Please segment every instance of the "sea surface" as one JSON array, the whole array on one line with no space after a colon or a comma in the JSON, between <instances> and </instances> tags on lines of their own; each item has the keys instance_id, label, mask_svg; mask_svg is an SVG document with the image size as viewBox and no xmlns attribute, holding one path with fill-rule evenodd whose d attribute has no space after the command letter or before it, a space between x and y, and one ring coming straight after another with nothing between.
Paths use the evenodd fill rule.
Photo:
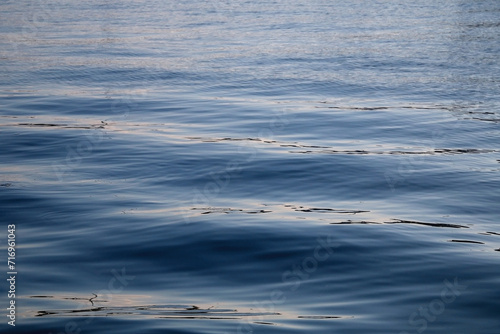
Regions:
<instances>
[{"instance_id":1,"label":"sea surface","mask_svg":"<svg viewBox=\"0 0 500 334\"><path fill-rule=\"evenodd\" d=\"M1 333L91 334L216 333L289 333L412 334L417 333L500 334L500 0L376 1L277 0L271 1L188 0L60 1L3 0L0 4L0 204L2 250ZM16 326L8 325L7 229L15 224Z\"/></svg>"}]
</instances>

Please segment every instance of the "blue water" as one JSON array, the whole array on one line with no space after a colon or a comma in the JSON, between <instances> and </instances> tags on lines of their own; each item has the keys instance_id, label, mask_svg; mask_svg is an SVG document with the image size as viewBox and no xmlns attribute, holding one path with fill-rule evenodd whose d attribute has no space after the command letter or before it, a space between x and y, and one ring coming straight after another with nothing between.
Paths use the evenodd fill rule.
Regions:
<instances>
[{"instance_id":1,"label":"blue water","mask_svg":"<svg viewBox=\"0 0 500 334\"><path fill-rule=\"evenodd\" d=\"M5 310L0 329L2 333L248 333L500 333L500 30L500 1L394 1L239 1L4 1L0 4L0 188L2 249L6 249L8 224L16 224L16 327L9 325ZM8 286L3 279L1 307L6 310Z\"/></svg>"}]
</instances>

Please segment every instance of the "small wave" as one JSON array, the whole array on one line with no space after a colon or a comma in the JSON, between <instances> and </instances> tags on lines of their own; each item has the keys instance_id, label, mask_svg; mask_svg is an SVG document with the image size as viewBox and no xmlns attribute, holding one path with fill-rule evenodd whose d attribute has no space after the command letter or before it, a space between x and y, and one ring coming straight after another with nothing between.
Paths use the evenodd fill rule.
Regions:
<instances>
[{"instance_id":1,"label":"small wave","mask_svg":"<svg viewBox=\"0 0 500 334\"><path fill-rule=\"evenodd\" d=\"M350 318L354 318L354 316L337 316L319 315L308 315L304 316L299 316L296 318L303 319L341 319Z\"/></svg>"},{"instance_id":2,"label":"small wave","mask_svg":"<svg viewBox=\"0 0 500 334\"><path fill-rule=\"evenodd\" d=\"M296 142L286 142L274 140L268 140L260 138L246 137L248 138L226 137L222 138L206 137L184 137L189 140L195 140L207 143L238 142L253 142L265 144L270 144L284 148L288 148L309 149L305 150L288 151L289 153L300 154L344 154L351 155L355 154L360 155L446 155L469 154L495 153L499 150L472 148L438 148L427 150L420 150L416 149L410 150L400 150L396 149L380 150L381 151L375 150L355 149L351 150L340 149L330 146L312 145Z\"/></svg>"},{"instance_id":3,"label":"small wave","mask_svg":"<svg viewBox=\"0 0 500 334\"><path fill-rule=\"evenodd\" d=\"M385 222L387 224L412 224L428 226L435 227L439 227L458 228L468 228L468 226L455 224L443 223L431 223L415 221L397 219L393 219L393 221Z\"/></svg>"},{"instance_id":4,"label":"small wave","mask_svg":"<svg viewBox=\"0 0 500 334\"><path fill-rule=\"evenodd\" d=\"M166 319L170 318L183 319L209 319L213 320L230 319L240 319L245 317L280 316L282 313L274 312L242 312L235 309L219 308L212 306L205 308L195 305L160 304L144 305L136 305L96 306L96 304L109 302L107 300L97 299L100 297L93 293L93 297L89 298L85 297L69 297L47 296L29 296L29 298L48 299L56 301L70 300L73 301L88 301L91 305L80 305L80 307L69 307L60 309L48 309L36 311L34 317L42 317L51 316L55 317L64 316L91 316L95 317L122 316L136 316L160 318Z\"/></svg>"},{"instance_id":5,"label":"small wave","mask_svg":"<svg viewBox=\"0 0 500 334\"><path fill-rule=\"evenodd\" d=\"M487 235L491 235L500 236L500 233L492 232L482 232L484 233L480 233L478 234Z\"/></svg>"},{"instance_id":6,"label":"small wave","mask_svg":"<svg viewBox=\"0 0 500 334\"><path fill-rule=\"evenodd\" d=\"M482 242L470 240L461 240L453 239L451 240L447 240L450 242L464 243L481 244L485 244Z\"/></svg>"},{"instance_id":7,"label":"small wave","mask_svg":"<svg viewBox=\"0 0 500 334\"><path fill-rule=\"evenodd\" d=\"M436 149L424 151L404 151L400 150L382 151L356 150L337 150L333 149L323 150L292 151L289 153L312 154L346 154L350 155L354 154L363 155L444 155L467 154L494 153L499 151L488 149L477 149L469 148L459 149L455 149L439 148L441 149Z\"/></svg>"},{"instance_id":8,"label":"small wave","mask_svg":"<svg viewBox=\"0 0 500 334\"><path fill-rule=\"evenodd\" d=\"M250 210L240 209L226 208L208 207L206 208L193 208L190 210L197 210L204 211L200 214L226 213L224 214L227 214L233 212L238 212L250 214L269 213L273 211L260 209L261 210Z\"/></svg>"},{"instance_id":9,"label":"small wave","mask_svg":"<svg viewBox=\"0 0 500 334\"><path fill-rule=\"evenodd\" d=\"M398 219L394 219L391 221L385 221L381 222L371 221L364 221L366 220L356 221L351 220L329 223L335 225L340 225L344 224L349 225L349 224L354 225L358 224L362 225L375 224L411 224L427 226L434 227L457 228L468 228L468 226L460 225L456 224L442 223L433 223L414 221L404 220Z\"/></svg>"},{"instance_id":10,"label":"small wave","mask_svg":"<svg viewBox=\"0 0 500 334\"><path fill-rule=\"evenodd\" d=\"M360 224L358 225L376 224L384 224L382 223L371 221L363 221L365 220L357 221L348 220L346 221L338 222L334 223L330 223L330 224L337 225L355 225Z\"/></svg>"},{"instance_id":11,"label":"small wave","mask_svg":"<svg viewBox=\"0 0 500 334\"><path fill-rule=\"evenodd\" d=\"M106 125L109 125L105 122L103 121L99 124L80 125L76 125L61 123L23 123L11 124L10 126L32 127L58 128L73 129L104 129Z\"/></svg>"},{"instance_id":12,"label":"small wave","mask_svg":"<svg viewBox=\"0 0 500 334\"><path fill-rule=\"evenodd\" d=\"M341 209L321 208L305 208L302 207L298 208L292 208L296 211L303 212L311 212L326 213L330 212L339 213L347 213L351 214L362 213L370 212L371 211L361 210L349 210Z\"/></svg>"},{"instance_id":13,"label":"small wave","mask_svg":"<svg viewBox=\"0 0 500 334\"><path fill-rule=\"evenodd\" d=\"M329 213L352 214L364 213L371 212L366 210L346 209L325 208L309 207L299 206L287 204L274 205L277 207L275 211L280 211L283 207L296 212L315 213ZM222 213L226 214L233 213L259 214L272 213L273 211L268 209L274 207L270 205L263 204L267 209L258 208L250 209L245 209L226 207L197 207L191 208L191 210L202 211L201 214L207 214Z\"/></svg>"},{"instance_id":14,"label":"small wave","mask_svg":"<svg viewBox=\"0 0 500 334\"><path fill-rule=\"evenodd\" d=\"M454 108L447 106L443 106L439 105L429 106L421 105L423 106L413 105L404 105L400 106L375 106L371 107L361 106L316 106L316 108L338 109L339 110L353 110L366 111L389 110L405 109L422 110L451 110ZM326 104L328 102L324 101L320 103Z\"/></svg>"}]
</instances>

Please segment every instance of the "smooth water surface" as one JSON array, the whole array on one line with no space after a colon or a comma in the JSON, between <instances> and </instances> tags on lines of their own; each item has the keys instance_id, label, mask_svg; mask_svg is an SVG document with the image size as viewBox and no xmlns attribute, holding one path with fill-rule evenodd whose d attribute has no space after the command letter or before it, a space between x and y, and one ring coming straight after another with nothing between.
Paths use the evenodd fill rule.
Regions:
<instances>
[{"instance_id":1,"label":"smooth water surface","mask_svg":"<svg viewBox=\"0 0 500 334\"><path fill-rule=\"evenodd\" d=\"M500 4L497 0L471 1L238 1L6 1L0 3L0 194L3 246L7 239L7 224L16 224L17 260L17 318L15 328L2 321L1 333L468 333L500 333L500 58ZM9 303L2 291L2 309Z\"/></svg>"}]
</instances>

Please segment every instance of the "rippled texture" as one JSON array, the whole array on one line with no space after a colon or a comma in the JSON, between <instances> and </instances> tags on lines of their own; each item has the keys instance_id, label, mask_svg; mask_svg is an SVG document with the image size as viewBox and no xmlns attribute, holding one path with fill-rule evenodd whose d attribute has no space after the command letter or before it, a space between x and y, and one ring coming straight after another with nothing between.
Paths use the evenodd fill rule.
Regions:
<instances>
[{"instance_id":1,"label":"rippled texture","mask_svg":"<svg viewBox=\"0 0 500 334\"><path fill-rule=\"evenodd\" d=\"M18 316L15 329L3 322L1 332L34 333L469 333L499 333L500 185L500 3L496 1L281 1L268 2L194 1L4 1L0 3L0 127L1 155L0 194L2 225L16 224Z\"/></svg>"}]
</instances>

